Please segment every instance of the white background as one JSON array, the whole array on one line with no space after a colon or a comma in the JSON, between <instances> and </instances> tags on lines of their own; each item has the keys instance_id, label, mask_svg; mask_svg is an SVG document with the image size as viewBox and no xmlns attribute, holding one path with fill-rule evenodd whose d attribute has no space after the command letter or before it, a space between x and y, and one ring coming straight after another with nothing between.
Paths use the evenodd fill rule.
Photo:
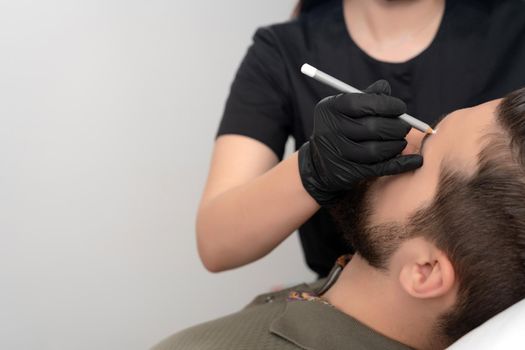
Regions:
<instances>
[{"instance_id":1,"label":"white background","mask_svg":"<svg viewBox=\"0 0 525 350\"><path fill-rule=\"evenodd\" d=\"M0 349L17 350L105 349L118 350L146 349L174 331L239 309L256 295L277 285L313 280L313 274L307 271L295 235L262 261L235 271L213 275L204 270L196 253L194 227L196 209L206 176L214 136L233 76L257 26L287 20L295 0L227 0L223 1L137 0L50 0L42 1L0 0Z\"/></svg>"}]
</instances>

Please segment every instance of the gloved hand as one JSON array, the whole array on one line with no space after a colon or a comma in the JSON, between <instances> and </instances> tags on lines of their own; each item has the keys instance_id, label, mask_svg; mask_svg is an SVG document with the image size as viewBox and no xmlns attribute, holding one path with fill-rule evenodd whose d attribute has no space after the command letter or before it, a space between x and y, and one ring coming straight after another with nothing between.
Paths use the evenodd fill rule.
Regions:
<instances>
[{"instance_id":1,"label":"gloved hand","mask_svg":"<svg viewBox=\"0 0 525 350\"><path fill-rule=\"evenodd\" d=\"M316 105L314 113L314 126L310 141L305 143L299 150L299 169L302 182L307 192L322 206L333 204L345 191L350 189L359 181L375 177L397 174L419 168L424 161L420 155L399 156L407 143L405 137L412 127L397 117L406 111L406 103L390 95L391 90L388 81L379 80L367 88L363 94L355 93L347 93L325 98Z\"/></svg>"}]
</instances>

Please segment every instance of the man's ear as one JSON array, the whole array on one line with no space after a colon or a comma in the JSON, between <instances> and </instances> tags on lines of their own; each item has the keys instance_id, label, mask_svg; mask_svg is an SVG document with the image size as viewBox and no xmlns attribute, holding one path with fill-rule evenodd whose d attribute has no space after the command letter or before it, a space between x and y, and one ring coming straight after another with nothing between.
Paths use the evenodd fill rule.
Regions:
<instances>
[{"instance_id":1,"label":"man's ear","mask_svg":"<svg viewBox=\"0 0 525 350\"><path fill-rule=\"evenodd\" d=\"M452 264L449 259L442 251L438 249L431 243L427 243L428 246L419 251L413 259L407 260L401 268L399 276L400 283L405 292L415 298L423 299L440 297L448 293L454 287L455 279L455 273Z\"/></svg>"}]
</instances>

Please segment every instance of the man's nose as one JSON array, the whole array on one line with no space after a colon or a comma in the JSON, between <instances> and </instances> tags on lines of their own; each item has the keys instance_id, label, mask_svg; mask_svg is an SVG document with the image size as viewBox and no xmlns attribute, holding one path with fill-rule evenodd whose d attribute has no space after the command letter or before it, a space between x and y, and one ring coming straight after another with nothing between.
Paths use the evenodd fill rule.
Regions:
<instances>
[{"instance_id":1,"label":"man's nose","mask_svg":"<svg viewBox=\"0 0 525 350\"><path fill-rule=\"evenodd\" d=\"M418 153L420 148L421 142L425 134L421 132L413 128L412 128L406 137L407 143L407 145L401 154L404 155Z\"/></svg>"}]
</instances>

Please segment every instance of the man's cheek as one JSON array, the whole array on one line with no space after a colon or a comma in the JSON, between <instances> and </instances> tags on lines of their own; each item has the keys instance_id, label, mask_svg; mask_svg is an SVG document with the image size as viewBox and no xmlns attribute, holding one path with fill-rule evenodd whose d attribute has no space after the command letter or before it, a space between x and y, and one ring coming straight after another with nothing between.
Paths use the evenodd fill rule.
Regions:
<instances>
[{"instance_id":1,"label":"man's cheek","mask_svg":"<svg viewBox=\"0 0 525 350\"><path fill-rule=\"evenodd\" d=\"M370 191L370 201L372 209L370 213L370 223L373 225L378 225L389 222L395 222L403 220L406 216L407 212L406 206L411 203L410 198L412 194L412 187L415 177L414 172L410 172L391 176L382 177L375 181Z\"/></svg>"}]
</instances>

